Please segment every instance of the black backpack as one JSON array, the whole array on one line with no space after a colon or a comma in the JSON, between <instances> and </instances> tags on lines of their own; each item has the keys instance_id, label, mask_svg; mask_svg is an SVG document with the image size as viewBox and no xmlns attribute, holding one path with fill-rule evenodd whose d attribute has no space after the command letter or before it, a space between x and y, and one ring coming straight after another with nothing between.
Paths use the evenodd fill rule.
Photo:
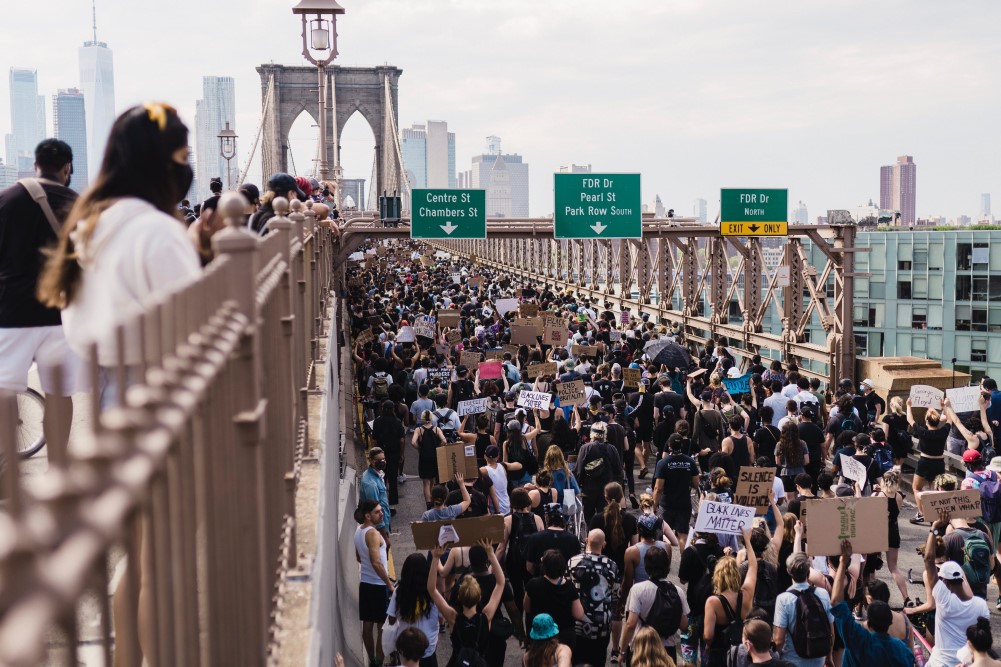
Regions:
<instances>
[{"instance_id":1,"label":"black backpack","mask_svg":"<svg viewBox=\"0 0 1001 667\"><path fill-rule=\"evenodd\" d=\"M465 379L456 380L452 385L453 393L453 408L457 407L459 402L472 399L474 394L474 389L472 381Z\"/></svg>"},{"instance_id":2,"label":"black backpack","mask_svg":"<svg viewBox=\"0 0 1001 667\"><path fill-rule=\"evenodd\" d=\"M682 613L682 603L676 588L672 583L664 581L656 581L657 593L646 618L641 618L643 624L654 628L662 638L670 638L679 630Z\"/></svg>"},{"instance_id":3,"label":"black backpack","mask_svg":"<svg viewBox=\"0 0 1001 667\"><path fill-rule=\"evenodd\" d=\"M742 596L743 592L739 591L737 595L736 612L730 605L727 599L721 595L717 595L726 615L727 624L722 632L725 646L737 646L741 644L743 633L743 624L740 618L740 611L742 607Z\"/></svg>"},{"instance_id":4,"label":"black backpack","mask_svg":"<svg viewBox=\"0 0 1001 667\"><path fill-rule=\"evenodd\" d=\"M775 603L778 592L777 571L771 563L763 560L757 560L757 581L754 593L754 606L765 610L768 614L768 618L773 618L775 609Z\"/></svg>"},{"instance_id":5,"label":"black backpack","mask_svg":"<svg viewBox=\"0 0 1001 667\"><path fill-rule=\"evenodd\" d=\"M511 530L506 551L505 564L508 573L513 575L525 573L524 565L525 561L524 554L528 536L538 532L534 513L512 512L511 516L512 520Z\"/></svg>"},{"instance_id":6,"label":"black backpack","mask_svg":"<svg viewBox=\"0 0 1001 667\"><path fill-rule=\"evenodd\" d=\"M792 630L792 639L797 655L803 658L815 658L827 656L832 648L832 638L827 615L820 600L816 595L814 585L805 590L794 590L790 591L796 598L796 609L795 624Z\"/></svg>"},{"instance_id":7,"label":"black backpack","mask_svg":"<svg viewBox=\"0 0 1001 667\"><path fill-rule=\"evenodd\" d=\"M451 444L456 442L458 438L457 434L454 428L451 427L452 410L446 408L443 410L437 410L433 413L438 421L438 426L441 430L447 442Z\"/></svg>"},{"instance_id":8,"label":"black backpack","mask_svg":"<svg viewBox=\"0 0 1001 667\"><path fill-rule=\"evenodd\" d=\"M611 467L606 458L608 444L603 443L593 443L588 446L587 457L584 461L579 461L578 466L580 473L580 480L583 484L592 489L599 488L603 489L610 479L611 475Z\"/></svg>"}]
</instances>

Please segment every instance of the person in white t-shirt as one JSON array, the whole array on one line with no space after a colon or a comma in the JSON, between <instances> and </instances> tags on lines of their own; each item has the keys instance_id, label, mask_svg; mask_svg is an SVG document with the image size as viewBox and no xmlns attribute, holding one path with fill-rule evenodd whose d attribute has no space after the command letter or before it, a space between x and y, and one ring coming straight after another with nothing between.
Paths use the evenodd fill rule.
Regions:
<instances>
[{"instance_id":1,"label":"person in white t-shirt","mask_svg":"<svg viewBox=\"0 0 1001 667\"><path fill-rule=\"evenodd\" d=\"M625 607L627 615L617 650L620 655L626 655L627 648L631 647L637 630L650 623L649 614L659 593L658 586L665 585L674 587L677 594L675 599L681 607L679 629L688 627L688 616L690 610L686 595L676 584L667 581L670 565L670 552L656 546L648 548L644 556L643 563L649 579L635 584L630 588ZM675 632L662 638L669 654L674 657L678 638Z\"/></svg>"}]
</instances>

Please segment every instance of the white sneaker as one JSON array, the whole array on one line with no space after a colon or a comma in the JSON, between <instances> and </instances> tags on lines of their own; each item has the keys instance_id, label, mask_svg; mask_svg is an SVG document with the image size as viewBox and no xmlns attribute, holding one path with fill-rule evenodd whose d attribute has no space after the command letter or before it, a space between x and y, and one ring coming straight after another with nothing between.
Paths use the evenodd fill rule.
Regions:
<instances>
[{"instance_id":1,"label":"white sneaker","mask_svg":"<svg viewBox=\"0 0 1001 667\"><path fill-rule=\"evenodd\" d=\"M398 483L402 484L406 482L408 478L406 474L404 473L400 473L398 477Z\"/></svg>"}]
</instances>

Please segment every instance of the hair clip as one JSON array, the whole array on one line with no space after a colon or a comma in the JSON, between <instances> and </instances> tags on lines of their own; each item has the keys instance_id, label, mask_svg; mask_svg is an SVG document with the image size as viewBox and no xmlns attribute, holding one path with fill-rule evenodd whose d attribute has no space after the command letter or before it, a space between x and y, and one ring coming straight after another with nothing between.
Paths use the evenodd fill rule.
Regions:
<instances>
[{"instance_id":1,"label":"hair clip","mask_svg":"<svg viewBox=\"0 0 1001 667\"><path fill-rule=\"evenodd\" d=\"M177 113L174 108L167 104L159 102L145 102L143 105L150 121L156 123L161 132L165 131L167 123L167 112Z\"/></svg>"}]
</instances>

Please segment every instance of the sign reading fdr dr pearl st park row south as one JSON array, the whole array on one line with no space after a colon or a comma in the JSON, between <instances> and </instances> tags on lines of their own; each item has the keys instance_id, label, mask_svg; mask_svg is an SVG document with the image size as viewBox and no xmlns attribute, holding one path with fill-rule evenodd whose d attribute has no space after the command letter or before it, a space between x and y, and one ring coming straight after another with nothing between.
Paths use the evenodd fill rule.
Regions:
<instances>
[{"instance_id":1,"label":"sign reading fdr dr pearl st park row south","mask_svg":"<svg viewBox=\"0 0 1001 667\"><path fill-rule=\"evenodd\" d=\"M642 218L640 188L640 174L587 174L556 173L555 178L554 234L556 238L619 239L642 237Z\"/></svg>"},{"instance_id":2,"label":"sign reading fdr dr pearl st park row south","mask_svg":"<svg viewBox=\"0 0 1001 667\"><path fill-rule=\"evenodd\" d=\"M721 190L720 230L722 235L743 236L788 236L788 198L786 189L733 188Z\"/></svg>"},{"instance_id":3,"label":"sign reading fdr dr pearl st park row south","mask_svg":"<svg viewBox=\"0 0 1001 667\"><path fill-rule=\"evenodd\" d=\"M412 193L411 214L411 239L486 239L486 220L485 189L414 189Z\"/></svg>"}]
</instances>

